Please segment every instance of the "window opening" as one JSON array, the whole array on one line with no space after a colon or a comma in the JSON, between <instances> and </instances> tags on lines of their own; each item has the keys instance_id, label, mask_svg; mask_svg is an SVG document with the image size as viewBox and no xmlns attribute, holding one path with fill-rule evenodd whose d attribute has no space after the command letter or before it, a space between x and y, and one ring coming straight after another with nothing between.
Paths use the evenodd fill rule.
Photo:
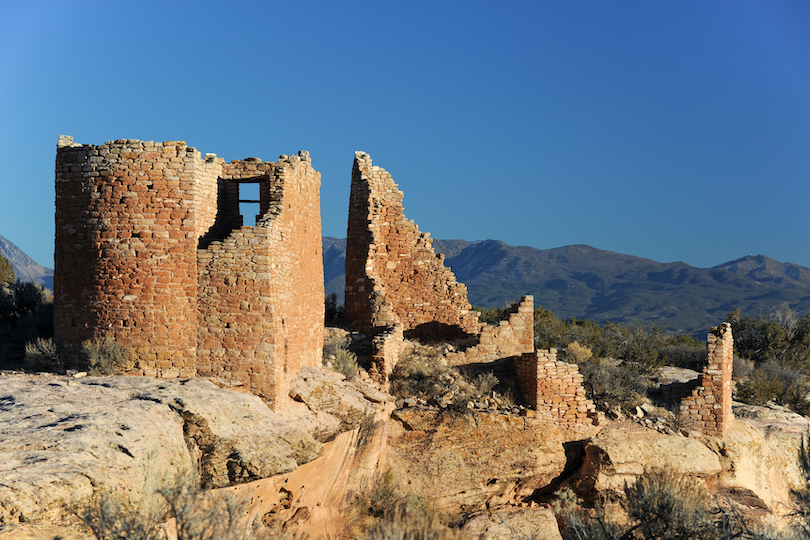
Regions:
<instances>
[{"instance_id":1,"label":"window opening","mask_svg":"<svg viewBox=\"0 0 810 540\"><path fill-rule=\"evenodd\" d=\"M248 225L253 226L257 224L260 218L260 184L257 182L239 182L239 211L242 218L242 223Z\"/></svg>"}]
</instances>

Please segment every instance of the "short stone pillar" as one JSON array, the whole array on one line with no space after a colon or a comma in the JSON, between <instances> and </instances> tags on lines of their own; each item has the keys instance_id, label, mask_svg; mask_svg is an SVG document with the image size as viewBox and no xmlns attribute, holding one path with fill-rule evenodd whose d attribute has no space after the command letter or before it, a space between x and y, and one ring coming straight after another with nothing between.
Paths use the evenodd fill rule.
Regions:
<instances>
[{"instance_id":1,"label":"short stone pillar","mask_svg":"<svg viewBox=\"0 0 810 540\"><path fill-rule=\"evenodd\" d=\"M702 373L701 384L692 391L692 395L682 401L680 407L680 415L690 428L698 430L706 435L724 437L733 418L731 403L732 399L731 386L733 363L733 339L731 325L727 322L711 329L707 337L707 364Z\"/></svg>"}]
</instances>

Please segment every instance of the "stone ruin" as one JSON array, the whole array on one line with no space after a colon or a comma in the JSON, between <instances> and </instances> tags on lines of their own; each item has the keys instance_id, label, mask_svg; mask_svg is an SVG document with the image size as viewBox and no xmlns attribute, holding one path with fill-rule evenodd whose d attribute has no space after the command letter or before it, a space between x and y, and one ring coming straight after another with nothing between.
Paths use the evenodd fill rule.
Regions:
<instances>
[{"instance_id":1,"label":"stone ruin","mask_svg":"<svg viewBox=\"0 0 810 540\"><path fill-rule=\"evenodd\" d=\"M478 313L471 310L465 286L455 280L453 273L443 263L443 256L434 252L429 234L420 232L414 222L405 218L402 202L403 194L385 169L372 165L370 155L356 151L352 174L346 252L345 321L359 331L368 332L375 328L400 325L406 337L440 340L472 335L479 331Z\"/></svg>"},{"instance_id":2,"label":"stone ruin","mask_svg":"<svg viewBox=\"0 0 810 540\"><path fill-rule=\"evenodd\" d=\"M465 287L444 264L444 256L435 253L429 234L420 232L414 222L405 218L402 202L403 194L388 172L372 163L370 156L363 152L356 152L353 166L347 236L345 305L346 321L358 330L373 334L371 376L381 383L386 382L400 355L403 337L432 341L455 341L462 350L446 354L445 359L452 365L469 365L513 359L522 391L540 416L558 422L576 424L592 424L598 420L593 403L585 398L585 392L577 366L556 361L556 351L534 351L533 296L525 296L507 311L507 318L494 327L478 321L479 313L471 309ZM552 357L553 369L542 361Z\"/></svg>"},{"instance_id":3,"label":"stone ruin","mask_svg":"<svg viewBox=\"0 0 810 540\"><path fill-rule=\"evenodd\" d=\"M313 169L307 152L282 157L275 163L252 158L226 163L214 154L203 155L182 141L156 142L122 139L97 146L75 144L70 136L59 137L56 161L55 341L64 359L79 359L84 340L112 338L135 349L138 358L128 374L164 377L206 376L237 381L275 407L287 392L287 384L301 366L320 366L323 341L324 300L320 210L320 174ZM256 215L245 223L239 206L254 208Z\"/></svg>"},{"instance_id":4,"label":"stone ruin","mask_svg":"<svg viewBox=\"0 0 810 540\"><path fill-rule=\"evenodd\" d=\"M680 401L680 415L687 425L705 434L723 438L726 433L733 418L731 385L733 366L733 338L730 324L726 322L711 329L707 337L707 364L703 370L699 386L692 389L691 394Z\"/></svg>"},{"instance_id":5,"label":"stone ruin","mask_svg":"<svg viewBox=\"0 0 810 540\"><path fill-rule=\"evenodd\" d=\"M205 155L181 141L157 142L122 139L99 146L75 144L70 136L59 137L56 165L55 341L64 360L78 360L84 340L111 338L135 349L137 358L127 374L160 377L212 377L241 384L277 408L301 366L320 366L323 346L324 298L320 210L320 174L312 168L308 152L282 157L275 163L252 158L228 163L212 154ZM600 421L592 402L586 398L579 367L556 360L556 350L534 350L533 297L525 295L496 327L482 323L468 302L467 291L433 249L431 237L405 218L401 192L387 171L374 165L367 153L356 152L353 166L347 237L345 314L347 323L372 337L371 377L384 384L394 368L406 338L455 342L460 348L445 355L449 364L469 366L508 361L534 414L562 424L594 424ZM731 420L731 330L727 323L709 333L708 362L699 387L690 386L681 404L681 415L704 433L723 436ZM245 225L241 209L249 205L256 211L255 221ZM246 186L254 187L253 199L243 193Z\"/></svg>"},{"instance_id":6,"label":"stone ruin","mask_svg":"<svg viewBox=\"0 0 810 540\"><path fill-rule=\"evenodd\" d=\"M552 348L525 353L515 359L515 368L520 386L526 400L539 416L551 418L559 423L572 424L593 423L598 425L602 420L592 401L586 398L583 378L576 364L570 364L557 360L557 350Z\"/></svg>"},{"instance_id":7,"label":"stone ruin","mask_svg":"<svg viewBox=\"0 0 810 540\"><path fill-rule=\"evenodd\" d=\"M507 311L507 319L494 326L482 324L468 302L466 288L444 264L443 256L435 253L429 234L420 231L413 221L406 219L402 202L403 194L388 172L372 163L370 155L356 151L352 175L346 257L346 319L356 330L373 334L371 376L381 383L386 382L398 360L404 338L457 342L460 350L444 354L449 365L466 365L510 361L524 397L536 416L564 424L598 424L601 418L592 401L587 398L578 366L557 360L557 349L534 350L533 297L525 296ZM729 324L711 331L708 340L708 363L699 387L691 386L681 405L681 414L695 428L708 435L723 436L732 418L730 386L733 342Z\"/></svg>"}]
</instances>

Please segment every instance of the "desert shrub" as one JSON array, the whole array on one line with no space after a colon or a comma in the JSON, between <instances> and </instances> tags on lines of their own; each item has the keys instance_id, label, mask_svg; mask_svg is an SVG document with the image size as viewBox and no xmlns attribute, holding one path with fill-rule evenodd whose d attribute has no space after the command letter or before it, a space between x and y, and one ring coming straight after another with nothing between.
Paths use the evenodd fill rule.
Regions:
<instances>
[{"instance_id":1,"label":"desert shrub","mask_svg":"<svg viewBox=\"0 0 810 540\"><path fill-rule=\"evenodd\" d=\"M326 336L324 340L323 351L323 355L324 359L335 355L337 349L342 348L348 348L349 343L348 334L332 333Z\"/></svg>"},{"instance_id":2,"label":"desert shrub","mask_svg":"<svg viewBox=\"0 0 810 540\"><path fill-rule=\"evenodd\" d=\"M584 384L586 391L597 407L603 410L611 408L618 408L628 411L632 411L643 402L643 397L650 382L649 375L634 364L624 363L615 364L605 360L596 360L579 364L579 369L584 379Z\"/></svg>"},{"instance_id":3,"label":"desert shrub","mask_svg":"<svg viewBox=\"0 0 810 540\"><path fill-rule=\"evenodd\" d=\"M577 341L572 341L567 347L565 351L565 359L569 362L579 364L590 360L593 356L591 349L585 346L580 345Z\"/></svg>"},{"instance_id":4,"label":"desert shrub","mask_svg":"<svg viewBox=\"0 0 810 540\"><path fill-rule=\"evenodd\" d=\"M746 380L737 383L737 399L743 402L755 405L765 405L772 402L789 407L799 414L805 415L810 414L810 403L806 400L810 392L810 384L806 375L796 370L771 362L756 366Z\"/></svg>"},{"instance_id":5,"label":"desert shrub","mask_svg":"<svg viewBox=\"0 0 810 540\"><path fill-rule=\"evenodd\" d=\"M50 371L60 373L64 372L64 365L57 350L52 338L38 338L33 342L26 344L24 364L27 369L35 371Z\"/></svg>"},{"instance_id":6,"label":"desert shrub","mask_svg":"<svg viewBox=\"0 0 810 540\"><path fill-rule=\"evenodd\" d=\"M361 536L365 540L460 540L469 537L458 530L448 527L437 513L420 514L411 512L398 508L393 514L385 519L375 520Z\"/></svg>"},{"instance_id":7,"label":"desert shrub","mask_svg":"<svg viewBox=\"0 0 810 540\"><path fill-rule=\"evenodd\" d=\"M133 351L129 348L109 337L105 338L96 338L91 340L87 340L82 343L82 351L86 355L90 372L94 375L111 375L117 372L133 368L131 359L133 355Z\"/></svg>"},{"instance_id":8,"label":"desert shrub","mask_svg":"<svg viewBox=\"0 0 810 540\"><path fill-rule=\"evenodd\" d=\"M384 539L397 540L437 540L462 538L459 532L447 526L444 519L430 508L424 497L402 493L395 481L391 470L376 476L369 488L360 493L351 494L349 498L349 521L346 532L346 537L379 540Z\"/></svg>"},{"instance_id":9,"label":"desert shrub","mask_svg":"<svg viewBox=\"0 0 810 540\"><path fill-rule=\"evenodd\" d=\"M404 398L415 397L424 399L428 403L444 407L452 411L461 412L467 411L467 402L492 397L493 390L500 382L492 372L466 376L458 369L447 364L438 348L415 343L413 349L407 349L396 365L390 378L392 393L398 397Z\"/></svg>"},{"instance_id":10,"label":"desert shrub","mask_svg":"<svg viewBox=\"0 0 810 540\"><path fill-rule=\"evenodd\" d=\"M644 473L633 485L625 485L624 491L626 499L623 504L630 521L636 524L641 538L667 540L706 539L719 538L719 529L711 509L711 500L704 484L700 481L671 470L655 470Z\"/></svg>"},{"instance_id":11,"label":"desert shrub","mask_svg":"<svg viewBox=\"0 0 810 540\"><path fill-rule=\"evenodd\" d=\"M413 348L406 349L397 363L390 378L393 395L400 397L421 397L427 400L433 399L443 395L450 391L454 377L453 370L443 361L441 353L438 348L419 344L414 344Z\"/></svg>"},{"instance_id":12,"label":"desert shrub","mask_svg":"<svg viewBox=\"0 0 810 540\"><path fill-rule=\"evenodd\" d=\"M570 488L566 488L560 491L555 492L555 499L552 504L552 509L558 519L561 535L564 540L613 540L623 538L619 526L605 514L599 503L590 513L582 507L582 502Z\"/></svg>"},{"instance_id":13,"label":"desert shrub","mask_svg":"<svg viewBox=\"0 0 810 540\"><path fill-rule=\"evenodd\" d=\"M165 532L160 526L162 519L163 512L154 506L148 507L134 504L117 492L108 492L97 497L90 503L83 507L76 510L76 515L88 526L96 540L167 540Z\"/></svg>"},{"instance_id":14,"label":"desert shrub","mask_svg":"<svg viewBox=\"0 0 810 540\"><path fill-rule=\"evenodd\" d=\"M499 383L498 379L492 372L480 374L472 380L472 386L475 391L476 396L482 396L490 394Z\"/></svg>"},{"instance_id":15,"label":"desert shrub","mask_svg":"<svg viewBox=\"0 0 810 540\"><path fill-rule=\"evenodd\" d=\"M733 363L732 376L734 380L739 380L747 378L753 371L755 367L755 363L752 360L734 355L733 358Z\"/></svg>"},{"instance_id":16,"label":"desert shrub","mask_svg":"<svg viewBox=\"0 0 810 540\"><path fill-rule=\"evenodd\" d=\"M322 364L326 367L342 374L348 379L354 378L357 374L359 370L356 354L349 350L349 344L348 335L344 334L337 333L328 335L324 342Z\"/></svg>"},{"instance_id":17,"label":"desert shrub","mask_svg":"<svg viewBox=\"0 0 810 540\"><path fill-rule=\"evenodd\" d=\"M576 497L570 492L558 493L558 501L553 507L563 521L561 532L564 539L589 540L593 539L604 540L689 540L693 539L712 540L732 537L712 510L713 506L705 486L699 481L675 472L666 470L646 471L633 485L625 484L624 497L621 504L627 515L626 523L621 523L610 516L598 505L591 513L582 510Z\"/></svg>"},{"instance_id":18,"label":"desert shrub","mask_svg":"<svg viewBox=\"0 0 810 540\"><path fill-rule=\"evenodd\" d=\"M233 492L217 491L202 491L191 482L180 482L174 485L157 491L165 500L169 508L169 514L176 519L177 540L250 540L259 537L259 531L247 520L250 514L247 510L250 498L236 496Z\"/></svg>"},{"instance_id":19,"label":"desert shrub","mask_svg":"<svg viewBox=\"0 0 810 540\"><path fill-rule=\"evenodd\" d=\"M159 498L151 503L146 502L136 505L114 492L101 495L90 504L77 510L77 514L90 529L97 540L165 540L169 538L160 524L168 518L175 518L176 540L260 540L284 537L277 532L260 528L249 521L249 499L222 490L214 491L202 491L191 481L184 479L158 491Z\"/></svg>"},{"instance_id":20,"label":"desert shrub","mask_svg":"<svg viewBox=\"0 0 810 540\"><path fill-rule=\"evenodd\" d=\"M359 369L356 354L344 348L340 347L335 350L333 365L333 369L343 375L348 379L352 379L357 376Z\"/></svg>"},{"instance_id":21,"label":"desert shrub","mask_svg":"<svg viewBox=\"0 0 810 540\"><path fill-rule=\"evenodd\" d=\"M552 506L561 523L561 534L565 540L683 540L690 539L713 540L797 540L810 538L810 453L808 449L808 438L804 436L798 455L805 479L805 487L792 492L795 507L786 521L776 526L763 523L747 523L742 513L722 500L712 500L702 482L671 471L660 470L646 471L634 485L625 485L622 506L627 514L626 523L620 523L598 506L591 511L584 510L575 494L569 489L556 493L556 500Z\"/></svg>"},{"instance_id":22,"label":"desert shrub","mask_svg":"<svg viewBox=\"0 0 810 540\"><path fill-rule=\"evenodd\" d=\"M670 345L662 347L659 351L661 362L665 365L689 369L700 372L707 363L707 356L705 346L693 346L679 344L675 345Z\"/></svg>"},{"instance_id":23,"label":"desert shrub","mask_svg":"<svg viewBox=\"0 0 810 540\"><path fill-rule=\"evenodd\" d=\"M398 487L395 485L393 473L389 470L385 472L377 475L373 481L369 490L361 494L355 494L352 505L362 516L381 517L391 514L398 505L407 504L404 496L400 494Z\"/></svg>"}]
</instances>

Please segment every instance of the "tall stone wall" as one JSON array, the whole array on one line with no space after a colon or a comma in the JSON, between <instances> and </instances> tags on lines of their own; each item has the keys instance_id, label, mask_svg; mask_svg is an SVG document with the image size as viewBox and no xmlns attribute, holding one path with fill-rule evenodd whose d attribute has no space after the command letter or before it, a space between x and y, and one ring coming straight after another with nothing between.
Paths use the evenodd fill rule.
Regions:
<instances>
[{"instance_id":1,"label":"tall stone wall","mask_svg":"<svg viewBox=\"0 0 810 540\"><path fill-rule=\"evenodd\" d=\"M306 151L268 164L254 158L228 163L209 153L202 159L198 151L179 141L160 143L131 140L108 141L104 146L79 145L63 135L59 140L56 164L56 223L55 340L66 357L77 359L83 340L108 336L137 350L138 363L132 374L171 377L199 374L237 379L273 404L285 393L286 383L302 365L318 365L322 348L323 292L319 191L320 175L313 169ZM260 184L260 216L256 226L243 226L239 211L239 183Z\"/></svg>"},{"instance_id":2,"label":"tall stone wall","mask_svg":"<svg viewBox=\"0 0 810 540\"><path fill-rule=\"evenodd\" d=\"M453 339L465 334L473 335L479 332L478 313L470 311L466 288L443 263L443 256L435 254L429 234L420 232L414 222L405 218L402 202L403 195L388 172L372 164L370 156L362 152L356 152L353 166L347 237L345 307L346 321L360 331L367 332L376 327L401 324L406 336L433 339Z\"/></svg>"},{"instance_id":3,"label":"tall stone wall","mask_svg":"<svg viewBox=\"0 0 810 540\"><path fill-rule=\"evenodd\" d=\"M319 189L321 176L312 167L308 152L292 156L282 156L277 164L252 161L233 162L225 167L223 182L225 186L221 215L226 224L237 224L235 190L228 188L242 181L257 182L260 187L260 217L256 227L241 226L233 230L222 240L212 240L199 253L200 312L198 370L201 375L240 380L250 389L270 402L277 402L286 392L287 384L301 366L319 366L323 344L323 311L324 301Z\"/></svg>"},{"instance_id":4,"label":"tall stone wall","mask_svg":"<svg viewBox=\"0 0 810 540\"><path fill-rule=\"evenodd\" d=\"M731 325L727 322L711 329L707 337L707 364L702 373L700 385L692 391L692 395L681 401L680 414L687 424L707 435L723 437L728 429L733 418L731 385L733 365L733 339Z\"/></svg>"}]
</instances>

